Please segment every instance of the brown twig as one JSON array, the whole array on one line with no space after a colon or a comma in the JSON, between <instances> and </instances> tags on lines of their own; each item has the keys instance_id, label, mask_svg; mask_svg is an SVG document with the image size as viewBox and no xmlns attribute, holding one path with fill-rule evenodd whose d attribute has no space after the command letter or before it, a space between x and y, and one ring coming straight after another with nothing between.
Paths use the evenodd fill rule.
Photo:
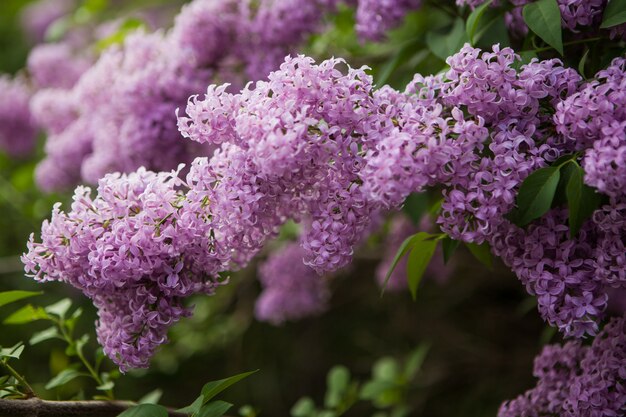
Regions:
<instances>
[{"instance_id":1,"label":"brown twig","mask_svg":"<svg viewBox=\"0 0 626 417\"><path fill-rule=\"evenodd\" d=\"M32 398L27 400L12 400L0 399L0 417L116 417L122 412L135 404L135 403L124 401L49 401L36 398ZM172 410L168 412L170 417L187 417L187 414L179 413Z\"/></svg>"}]
</instances>

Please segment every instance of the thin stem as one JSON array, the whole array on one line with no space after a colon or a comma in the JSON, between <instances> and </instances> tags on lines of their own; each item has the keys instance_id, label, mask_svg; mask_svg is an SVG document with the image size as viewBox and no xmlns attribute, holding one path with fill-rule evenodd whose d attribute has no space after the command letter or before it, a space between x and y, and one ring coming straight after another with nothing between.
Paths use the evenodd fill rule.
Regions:
<instances>
[{"instance_id":1,"label":"thin stem","mask_svg":"<svg viewBox=\"0 0 626 417\"><path fill-rule=\"evenodd\" d=\"M33 389L23 377L12 367L8 363L5 359L0 361L0 365L2 365L12 377L14 377L18 382L25 390L25 394L26 398L37 397Z\"/></svg>"},{"instance_id":2,"label":"thin stem","mask_svg":"<svg viewBox=\"0 0 626 417\"><path fill-rule=\"evenodd\" d=\"M582 44L590 42L594 42L603 39L599 37L595 37L593 38L581 39L564 43L563 46L569 46L578 44ZM554 48L550 46L546 46L548 47L537 48L529 50L520 51L519 53L537 52L541 52L550 50L554 49Z\"/></svg>"},{"instance_id":3,"label":"thin stem","mask_svg":"<svg viewBox=\"0 0 626 417\"><path fill-rule=\"evenodd\" d=\"M61 320L53 320L59 328L66 342L71 346L73 346L76 352L77 356L85 367L91 376L96 382L100 386L104 384L104 383L98 374L85 357L82 352L82 350L76 347L76 343L73 339L71 335L67 330L66 327ZM106 395L110 400L114 400L114 395L112 389L107 389L109 390L105 390Z\"/></svg>"}]
</instances>

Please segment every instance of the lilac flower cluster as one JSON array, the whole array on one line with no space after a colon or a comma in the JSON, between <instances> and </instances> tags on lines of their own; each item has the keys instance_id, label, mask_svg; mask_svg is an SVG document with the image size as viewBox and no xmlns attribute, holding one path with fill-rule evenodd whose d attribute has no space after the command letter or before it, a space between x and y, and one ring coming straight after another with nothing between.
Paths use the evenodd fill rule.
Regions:
<instances>
[{"instance_id":1,"label":"lilac flower cluster","mask_svg":"<svg viewBox=\"0 0 626 417\"><path fill-rule=\"evenodd\" d=\"M509 48L485 53L467 46L447 60L450 68L444 76L428 77L417 76L407 89L409 96L386 104L385 113L393 122L392 128L376 128L380 135L369 133L364 157L365 163L359 174L369 198L387 207L398 207L410 193L423 191L428 186L441 186L444 199L438 221L443 231L453 238L464 242L489 243L496 255L512 268L531 294L537 296L540 314L567 335L578 336L597 333L598 324L608 304L608 288L622 288L626 285L618 273L623 263L620 251L624 246L621 229L597 230L602 226L588 222L576 238L570 238L566 211L553 211L524 231L511 223L504 217L514 206L519 186L530 173L553 162L563 154L588 149L582 165L590 172L585 182L614 197L623 190L617 177L622 162L618 156L622 145L624 116L620 102L623 98L623 69L621 59L598 75L598 80L580 87L581 77L573 70L564 68L558 60L533 61L517 70L513 67L518 58ZM606 216L597 213L598 222L621 216L620 210L609 211L620 201L613 201ZM606 151L605 164L599 162L598 147ZM603 187L595 178L600 174L607 176ZM596 122L592 116L602 112L604 118ZM586 104L584 97L592 97L597 103Z\"/></svg>"},{"instance_id":2,"label":"lilac flower cluster","mask_svg":"<svg viewBox=\"0 0 626 417\"><path fill-rule=\"evenodd\" d=\"M38 183L43 189L50 190L67 187L83 180L94 183L107 172L130 172L142 166L155 170L169 170L181 163L189 163L195 156L211 154L212 148L198 146L182 139L176 127L175 109L183 105L190 95L202 90L212 81L231 83L238 87L243 85L246 79L263 79L270 70L277 68L285 55L319 24L328 1L268 0L253 2L238 0L196 0L183 8L176 18L174 27L168 32L147 33L139 31L128 36L123 44L106 50L94 65L85 72L69 92L58 92L63 109L55 111L65 115L74 114L74 120L58 122L44 114L38 116L49 135L51 144L46 147L47 157L38 168ZM42 86L71 87L84 68L82 63L66 59L70 53L63 45L45 45L31 55L30 69ZM37 105L38 109L48 108L55 96L47 91ZM58 143L76 142L76 150L71 152ZM71 111L64 105L73 102ZM245 75L238 69L244 64Z\"/></svg>"},{"instance_id":3,"label":"lilac flower cluster","mask_svg":"<svg viewBox=\"0 0 626 417\"><path fill-rule=\"evenodd\" d=\"M277 325L289 320L297 320L324 312L327 307L328 300L330 295L325 277L319 276L314 270L303 263L304 251L296 241L288 244L276 252L271 254L267 260L259 266L259 279L263 287L263 291L255 303L255 315L258 320L268 322Z\"/></svg>"},{"instance_id":4,"label":"lilac flower cluster","mask_svg":"<svg viewBox=\"0 0 626 417\"><path fill-rule=\"evenodd\" d=\"M598 28L602 20L603 13L607 4L607 0L557 0L561 15L562 27L570 32L577 33L582 29L591 27ZM522 13L524 6L537 0L510 0L508 1L513 7L505 13L505 21L511 34L518 37L522 37L528 34L528 27L525 22ZM610 34L611 38L622 38L626 29L626 25L619 25L612 28ZM485 2L484 0L457 0L456 3L460 6L467 5L473 9L479 6ZM502 4L502 2L494 2L493 5L497 6Z\"/></svg>"},{"instance_id":5,"label":"lilac flower cluster","mask_svg":"<svg viewBox=\"0 0 626 417\"><path fill-rule=\"evenodd\" d=\"M358 34L362 39L371 40L379 40L383 38L386 31L398 24L408 12L418 9L421 6L422 0L359 0L356 13L356 30Z\"/></svg>"},{"instance_id":6,"label":"lilac flower cluster","mask_svg":"<svg viewBox=\"0 0 626 417\"><path fill-rule=\"evenodd\" d=\"M42 44L32 49L28 58L27 68L38 89L50 88L69 89L74 86L80 77L92 64L91 60L87 57L78 55L73 49L69 42Z\"/></svg>"},{"instance_id":7,"label":"lilac flower cluster","mask_svg":"<svg viewBox=\"0 0 626 417\"><path fill-rule=\"evenodd\" d=\"M566 417L618 417L626 413L626 366L626 316L613 318L596 338L591 346L585 346L579 341L569 342L562 346L556 345L547 346L535 360L533 375L538 378L537 386L516 399L504 403L499 410L498 417L550 416L555 415Z\"/></svg>"},{"instance_id":8,"label":"lilac flower cluster","mask_svg":"<svg viewBox=\"0 0 626 417\"><path fill-rule=\"evenodd\" d=\"M32 93L32 89L23 78L19 77L11 78L5 75L0 75L0 150L12 156L21 157L28 155L33 149L36 141L37 129L29 108L29 103Z\"/></svg>"},{"instance_id":9,"label":"lilac flower cluster","mask_svg":"<svg viewBox=\"0 0 626 417\"><path fill-rule=\"evenodd\" d=\"M231 239L227 246L263 245L264 236L271 237L284 221L291 218L305 223L302 244L307 253L306 263L319 272L333 271L344 266L350 261L354 246L367 228L377 207L368 200L359 186L358 172L363 163L358 146L364 133L362 124L373 123L380 117L371 78L361 69L349 68L346 76L338 70L343 60L332 59L315 66L312 59L301 56L287 59L278 71L271 73L268 81L260 81L236 94L228 94L224 88L209 87L203 98L191 97L186 110L187 116L179 116L179 127L184 136L201 143L222 144L208 164L220 180L212 206L220 215Z\"/></svg>"},{"instance_id":10,"label":"lilac flower cluster","mask_svg":"<svg viewBox=\"0 0 626 417\"><path fill-rule=\"evenodd\" d=\"M420 222L419 227L416 227L413 223L406 215L399 213L391 218L388 235L386 237L384 245L385 247L384 253L381 261L376 268L376 279L381 289L384 285L385 291L395 292L406 290L408 287L406 272L407 257L403 258L394 269L385 285L386 277L400 246L405 239L419 231L431 232L433 228L430 217L425 215ZM449 264L445 265L443 260L442 249L438 247L426 269L425 274L425 278L430 278L441 284L445 283L450 277L453 270L454 266Z\"/></svg>"},{"instance_id":11,"label":"lilac flower cluster","mask_svg":"<svg viewBox=\"0 0 626 417\"><path fill-rule=\"evenodd\" d=\"M227 268L227 258L215 241L207 200L193 200L202 190L184 196L185 183L178 178L178 172L157 174L141 169L129 175L109 174L100 180L96 197L92 198L88 187L77 187L69 214L61 211L60 204L55 205L50 221L45 221L42 227L42 242L35 242L33 235L28 244L29 252L22 257L27 274L41 281L59 281L71 284L92 299L99 311L97 328L98 338L107 355L123 369L146 366L156 347L165 342L167 328L191 312L182 305L183 298L195 293L212 294L221 283L217 274Z\"/></svg>"},{"instance_id":12,"label":"lilac flower cluster","mask_svg":"<svg viewBox=\"0 0 626 417\"><path fill-rule=\"evenodd\" d=\"M48 29L56 20L69 13L74 4L74 0L37 0L24 8L21 14L21 22L25 32L34 43L38 43L43 41Z\"/></svg>"}]
</instances>

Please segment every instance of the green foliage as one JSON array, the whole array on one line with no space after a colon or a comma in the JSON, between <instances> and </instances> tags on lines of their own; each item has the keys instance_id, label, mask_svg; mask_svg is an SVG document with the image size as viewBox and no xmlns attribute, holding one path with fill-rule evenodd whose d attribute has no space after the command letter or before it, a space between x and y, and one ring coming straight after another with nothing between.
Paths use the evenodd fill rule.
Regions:
<instances>
[{"instance_id":1,"label":"green foliage","mask_svg":"<svg viewBox=\"0 0 626 417\"><path fill-rule=\"evenodd\" d=\"M566 187L566 192L569 211L569 222L570 236L573 237L577 235L582 225L600 205L600 198L594 189L583 183L584 170L573 161L567 165L575 166Z\"/></svg>"},{"instance_id":2,"label":"green foliage","mask_svg":"<svg viewBox=\"0 0 626 417\"><path fill-rule=\"evenodd\" d=\"M17 290L12 291L0 292L0 307L1 307L10 303L42 294L42 292L25 291Z\"/></svg>"},{"instance_id":3,"label":"green foliage","mask_svg":"<svg viewBox=\"0 0 626 417\"><path fill-rule=\"evenodd\" d=\"M442 250L443 254L444 264L447 264L458 247L460 243L458 240L454 240L447 236L442 240Z\"/></svg>"},{"instance_id":4,"label":"green foliage","mask_svg":"<svg viewBox=\"0 0 626 417\"><path fill-rule=\"evenodd\" d=\"M511 219L516 225L523 226L542 216L551 208L552 204L560 177L560 168L553 166L539 169L535 171L527 177L521 185L516 200L516 209L511 214Z\"/></svg>"},{"instance_id":5,"label":"green foliage","mask_svg":"<svg viewBox=\"0 0 626 417\"><path fill-rule=\"evenodd\" d=\"M473 243L465 243L465 245L473 256L489 269L491 270L493 267L493 261L490 246L486 243L480 244L480 245Z\"/></svg>"},{"instance_id":6,"label":"green foliage","mask_svg":"<svg viewBox=\"0 0 626 417\"><path fill-rule=\"evenodd\" d=\"M116 32L107 37L101 39L97 42L95 46L97 50L102 51L111 46L118 44L122 44L127 36L131 33L139 29L145 28L147 26L143 20L136 18L127 18L119 27Z\"/></svg>"},{"instance_id":7,"label":"green foliage","mask_svg":"<svg viewBox=\"0 0 626 417\"><path fill-rule=\"evenodd\" d=\"M349 410L359 401L370 403L372 407L380 413L374 415L394 416L398 417L408 416L411 410L407 403L408 398L414 379L420 370L428 349L428 345L421 345L409 355L406 361L402 363L391 357L384 357L375 362L372 367L371 378L364 381L352 380L349 370L343 366L335 366L327 374L327 386L323 408L317 408L314 400L309 397L301 397L290 410L291 417L338 417L345 414Z\"/></svg>"},{"instance_id":8,"label":"green foliage","mask_svg":"<svg viewBox=\"0 0 626 417\"><path fill-rule=\"evenodd\" d=\"M465 22L460 18L454 19L454 21L450 29L442 33L433 31L426 34L426 44L432 53L444 61L450 56L459 51L464 44L469 41L465 28Z\"/></svg>"},{"instance_id":9,"label":"green foliage","mask_svg":"<svg viewBox=\"0 0 626 417\"><path fill-rule=\"evenodd\" d=\"M468 17L466 23L466 30L469 41L473 46L475 43L475 37L483 16L493 1L494 0L488 0L473 10Z\"/></svg>"},{"instance_id":10,"label":"green foliage","mask_svg":"<svg viewBox=\"0 0 626 417\"><path fill-rule=\"evenodd\" d=\"M222 415L232 407L232 404L226 403L222 401L211 401L214 397L231 386L240 381L259 371L257 370L242 373L223 379L209 382L204 385L201 391L201 395L190 405L177 410L178 412L191 414L194 417L217 417Z\"/></svg>"},{"instance_id":11,"label":"green foliage","mask_svg":"<svg viewBox=\"0 0 626 417\"><path fill-rule=\"evenodd\" d=\"M407 276L409 289L414 300L416 299L418 288L424 273L433 256L437 246L438 242L437 240L425 238L425 239L416 241L411 250L408 257L407 268Z\"/></svg>"},{"instance_id":12,"label":"green foliage","mask_svg":"<svg viewBox=\"0 0 626 417\"><path fill-rule=\"evenodd\" d=\"M561 15L557 0L539 0L528 4L523 9L523 17L525 22L532 31L549 45L556 49L562 55L564 54L561 23Z\"/></svg>"},{"instance_id":13,"label":"green foliage","mask_svg":"<svg viewBox=\"0 0 626 417\"><path fill-rule=\"evenodd\" d=\"M603 19L602 21L601 28L608 28L622 24L626 22L626 0L610 0L608 3L603 15Z\"/></svg>"},{"instance_id":14,"label":"green foliage","mask_svg":"<svg viewBox=\"0 0 626 417\"><path fill-rule=\"evenodd\" d=\"M153 404L140 404L129 408L117 416L120 417L165 417L169 416L168 411L165 407L159 405Z\"/></svg>"}]
</instances>

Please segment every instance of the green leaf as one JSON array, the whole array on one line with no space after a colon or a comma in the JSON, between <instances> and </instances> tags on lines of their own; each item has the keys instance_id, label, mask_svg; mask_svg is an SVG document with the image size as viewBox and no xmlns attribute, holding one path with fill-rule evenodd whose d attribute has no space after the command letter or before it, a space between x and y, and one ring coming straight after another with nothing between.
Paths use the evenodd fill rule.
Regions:
<instances>
[{"instance_id":1,"label":"green leaf","mask_svg":"<svg viewBox=\"0 0 626 417\"><path fill-rule=\"evenodd\" d=\"M203 404L203 396L201 395L191 404L190 405L176 410L177 412L189 414L193 414L198 412L202 406Z\"/></svg>"},{"instance_id":2,"label":"green leaf","mask_svg":"<svg viewBox=\"0 0 626 417\"><path fill-rule=\"evenodd\" d=\"M425 193L415 193L409 195L405 201L403 206L403 210L411 219L415 225L419 225L420 222L423 216L428 210L429 201L428 200L428 195Z\"/></svg>"},{"instance_id":3,"label":"green leaf","mask_svg":"<svg viewBox=\"0 0 626 417\"><path fill-rule=\"evenodd\" d=\"M405 239L400 246L393 260L389 270L387 273L381 292L382 295L387 285L389 279L394 270L401 259L409 250L411 250L418 241L423 240L431 236L431 235L425 232L420 232Z\"/></svg>"},{"instance_id":4,"label":"green leaf","mask_svg":"<svg viewBox=\"0 0 626 417\"><path fill-rule=\"evenodd\" d=\"M344 393L348 387L350 380L350 372L345 366L334 366L329 372L327 376L327 389L324 402L325 406L329 408L334 408L340 405Z\"/></svg>"},{"instance_id":5,"label":"green leaf","mask_svg":"<svg viewBox=\"0 0 626 417\"><path fill-rule=\"evenodd\" d=\"M35 296L43 294L43 292L24 291L18 290L14 290L12 291L0 292L0 307L16 301Z\"/></svg>"},{"instance_id":6,"label":"green leaf","mask_svg":"<svg viewBox=\"0 0 626 417\"><path fill-rule=\"evenodd\" d=\"M82 351L83 347L87 344L89 340L89 334L85 334L82 336L72 344L68 345L65 352L68 356L76 356L79 352L82 353Z\"/></svg>"},{"instance_id":7,"label":"green leaf","mask_svg":"<svg viewBox=\"0 0 626 417\"><path fill-rule=\"evenodd\" d=\"M29 341L30 346L35 345L44 341L56 338L62 339L62 337L59 333L58 329L54 326L39 332L34 333Z\"/></svg>"},{"instance_id":8,"label":"green leaf","mask_svg":"<svg viewBox=\"0 0 626 417\"><path fill-rule=\"evenodd\" d=\"M521 185L517 197L517 218L515 222L518 226L524 226L533 220L540 217L550 209L560 177L560 171L558 167L545 167L537 170L528 176Z\"/></svg>"},{"instance_id":9,"label":"green leaf","mask_svg":"<svg viewBox=\"0 0 626 417\"><path fill-rule=\"evenodd\" d=\"M43 308L39 307L35 307L29 304L13 313L3 321L3 324L23 324L32 322L38 320L45 319L49 319L48 315Z\"/></svg>"},{"instance_id":10,"label":"green leaf","mask_svg":"<svg viewBox=\"0 0 626 417\"><path fill-rule=\"evenodd\" d=\"M451 239L450 237L446 236L442 241L442 248L443 254L444 264L447 264L458 247L460 243L458 240Z\"/></svg>"},{"instance_id":11,"label":"green leaf","mask_svg":"<svg viewBox=\"0 0 626 417\"><path fill-rule=\"evenodd\" d=\"M472 254L472 255L489 269L493 269L493 261L490 248L488 244L484 243L480 245L473 243L465 243L465 245Z\"/></svg>"},{"instance_id":12,"label":"green leaf","mask_svg":"<svg viewBox=\"0 0 626 417\"><path fill-rule=\"evenodd\" d=\"M600 27L603 28L607 28L626 23L626 0L610 0L607 5L604 11L602 23Z\"/></svg>"},{"instance_id":13,"label":"green leaf","mask_svg":"<svg viewBox=\"0 0 626 417\"><path fill-rule=\"evenodd\" d=\"M65 384L78 377L85 376L89 376L86 374L78 371L77 369L68 368L63 370L53 378L46 384L45 389L49 390Z\"/></svg>"},{"instance_id":14,"label":"green leaf","mask_svg":"<svg viewBox=\"0 0 626 417\"><path fill-rule=\"evenodd\" d=\"M399 364L394 358L390 357L383 357L376 361L372 368L372 374L374 379L378 380L395 381L395 380L399 374Z\"/></svg>"},{"instance_id":15,"label":"green leaf","mask_svg":"<svg viewBox=\"0 0 626 417\"><path fill-rule=\"evenodd\" d=\"M461 18L457 18L447 34L441 34L434 32L429 32L426 36L426 43L428 47L434 55L445 61L450 56L459 51L464 44L468 41L468 38L465 29L465 24Z\"/></svg>"},{"instance_id":16,"label":"green leaf","mask_svg":"<svg viewBox=\"0 0 626 417\"><path fill-rule=\"evenodd\" d=\"M201 407L198 413L194 414L194 417L221 417L234 405L223 401L214 401L208 403Z\"/></svg>"},{"instance_id":17,"label":"green leaf","mask_svg":"<svg viewBox=\"0 0 626 417\"><path fill-rule=\"evenodd\" d=\"M590 49L586 48L585 52L579 62L578 67L578 71L583 78L584 79L586 79L585 70L586 63L589 55Z\"/></svg>"},{"instance_id":18,"label":"green leaf","mask_svg":"<svg viewBox=\"0 0 626 417\"><path fill-rule=\"evenodd\" d=\"M108 381L96 387L96 390L103 391L108 391L114 388L115 386L115 382L113 381Z\"/></svg>"},{"instance_id":19,"label":"green leaf","mask_svg":"<svg viewBox=\"0 0 626 417\"><path fill-rule=\"evenodd\" d=\"M487 9L491 4L493 0L488 0L478 7L473 10L470 14L467 19L466 27L466 31L471 44L474 45L474 37L481 19Z\"/></svg>"},{"instance_id":20,"label":"green leaf","mask_svg":"<svg viewBox=\"0 0 626 417\"><path fill-rule=\"evenodd\" d=\"M303 397L297 401L291 409L290 413L292 417L309 417L314 415L316 410L315 405L312 399L307 397Z\"/></svg>"},{"instance_id":21,"label":"green leaf","mask_svg":"<svg viewBox=\"0 0 626 417\"><path fill-rule=\"evenodd\" d=\"M561 15L557 0L539 0L535 2L527 4L523 9L523 16L524 20L530 29L548 44L554 48L563 56L563 47L561 23Z\"/></svg>"},{"instance_id":22,"label":"green leaf","mask_svg":"<svg viewBox=\"0 0 626 417\"><path fill-rule=\"evenodd\" d=\"M582 225L600 205L600 196L595 192L593 188L586 186L583 181L584 173L582 168L578 166L573 172L568 182L566 191L569 211L569 219L570 237L575 237L578 233Z\"/></svg>"},{"instance_id":23,"label":"green leaf","mask_svg":"<svg viewBox=\"0 0 626 417\"><path fill-rule=\"evenodd\" d=\"M396 383L386 380L371 380L364 383L359 393L359 398L363 400L372 400L376 398L382 394L386 391L392 389L396 387Z\"/></svg>"},{"instance_id":24,"label":"green leaf","mask_svg":"<svg viewBox=\"0 0 626 417\"><path fill-rule=\"evenodd\" d=\"M113 45L123 43L126 37L131 33L141 28L146 27L146 24L140 19L132 17L125 20L115 33L96 42L96 49L100 51L104 50Z\"/></svg>"},{"instance_id":25,"label":"green leaf","mask_svg":"<svg viewBox=\"0 0 626 417\"><path fill-rule=\"evenodd\" d=\"M161 398L163 393L163 391L162 390L158 388L154 390L145 395L140 399L138 401L139 404L157 404Z\"/></svg>"},{"instance_id":26,"label":"green leaf","mask_svg":"<svg viewBox=\"0 0 626 417\"><path fill-rule=\"evenodd\" d=\"M419 370L420 370L428 352L430 348L430 344L421 344L418 348L413 351L406 362L404 369L404 373L407 381L411 381Z\"/></svg>"},{"instance_id":27,"label":"green leaf","mask_svg":"<svg viewBox=\"0 0 626 417\"><path fill-rule=\"evenodd\" d=\"M209 401L218 394L236 383L253 374L259 371L257 370L243 373L231 377L216 381L209 382L202 387L203 404Z\"/></svg>"},{"instance_id":28,"label":"green leaf","mask_svg":"<svg viewBox=\"0 0 626 417\"><path fill-rule=\"evenodd\" d=\"M12 358L19 359L24 349L24 345L22 342L18 342L16 345L10 348L4 348L0 349L0 358L4 359L7 358Z\"/></svg>"},{"instance_id":29,"label":"green leaf","mask_svg":"<svg viewBox=\"0 0 626 417\"><path fill-rule=\"evenodd\" d=\"M376 81L376 85L380 87L386 84L395 70L405 63L416 54L416 50L421 52L420 50L421 38L410 40L398 49L392 57L382 69Z\"/></svg>"},{"instance_id":30,"label":"green leaf","mask_svg":"<svg viewBox=\"0 0 626 417\"><path fill-rule=\"evenodd\" d=\"M117 416L120 417L168 417L168 412L166 408L162 406L153 404L140 404L129 408Z\"/></svg>"},{"instance_id":31,"label":"green leaf","mask_svg":"<svg viewBox=\"0 0 626 417\"><path fill-rule=\"evenodd\" d=\"M407 266L407 276L409 288L413 299L416 300L417 290L425 271L433 256L437 246L437 240L422 240L415 243L409 255Z\"/></svg>"},{"instance_id":32,"label":"green leaf","mask_svg":"<svg viewBox=\"0 0 626 417\"><path fill-rule=\"evenodd\" d=\"M567 186L572 175L578 168L578 164L572 159L570 159L565 162L559 165L556 163L552 166L558 167L560 166L560 175L559 182L557 186L553 200L552 207L557 207L563 205L567 203L567 199L566 192Z\"/></svg>"},{"instance_id":33,"label":"green leaf","mask_svg":"<svg viewBox=\"0 0 626 417\"><path fill-rule=\"evenodd\" d=\"M45 307L45 311L50 314L59 317L60 319L64 319L67 312L71 307L72 303L70 299L66 298L54 304L49 306Z\"/></svg>"}]
</instances>

